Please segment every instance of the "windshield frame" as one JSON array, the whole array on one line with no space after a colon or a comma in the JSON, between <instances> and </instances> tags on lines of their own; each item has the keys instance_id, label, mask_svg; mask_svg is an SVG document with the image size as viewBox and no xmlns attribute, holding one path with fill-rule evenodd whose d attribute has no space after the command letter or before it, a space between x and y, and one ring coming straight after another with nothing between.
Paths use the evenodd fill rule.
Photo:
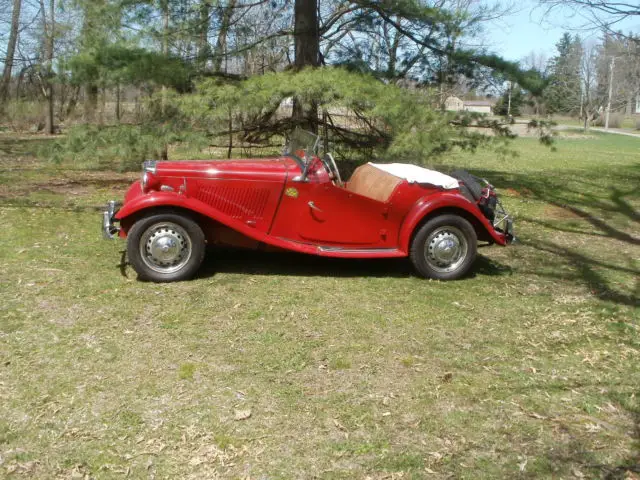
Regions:
<instances>
[{"instance_id":1,"label":"windshield frame","mask_svg":"<svg viewBox=\"0 0 640 480\"><path fill-rule=\"evenodd\" d=\"M303 170L308 164L313 156L317 156L321 138L320 136L309 131L296 127L289 135L287 139L287 143L284 148L283 155L289 156L298 162ZM296 153L302 151L303 153L303 157L301 157Z\"/></svg>"}]
</instances>

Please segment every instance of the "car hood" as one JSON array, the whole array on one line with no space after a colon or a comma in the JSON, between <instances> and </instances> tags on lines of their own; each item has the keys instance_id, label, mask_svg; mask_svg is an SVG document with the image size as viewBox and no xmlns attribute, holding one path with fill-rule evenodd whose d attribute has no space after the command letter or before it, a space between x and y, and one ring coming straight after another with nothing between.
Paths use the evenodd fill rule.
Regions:
<instances>
[{"instance_id":1,"label":"car hood","mask_svg":"<svg viewBox=\"0 0 640 480\"><path fill-rule=\"evenodd\" d=\"M178 177L212 179L247 179L276 180L283 179L291 167L290 162L282 158L265 158L263 159L242 159L207 161L159 161L155 163L155 174L160 177Z\"/></svg>"}]
</instances>

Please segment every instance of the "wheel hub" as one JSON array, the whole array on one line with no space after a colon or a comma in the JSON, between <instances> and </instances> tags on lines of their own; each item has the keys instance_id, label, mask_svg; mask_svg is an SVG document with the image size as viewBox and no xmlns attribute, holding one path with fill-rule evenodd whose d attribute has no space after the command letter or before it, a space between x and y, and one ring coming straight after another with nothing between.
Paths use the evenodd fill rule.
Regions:
<instances>
[{"instance_id":1,"label":"wheel hub","mask_svg":"<svg viewBox=\"0 0 640 480\"><path fill-rule=\"evenodd\" d=\"M463 234L457 229L453 227L444 227L433 231L426 241L425 258L432 268L442 272L447 272L452 271L459 267L465 259L467 248L467 244Z\"/></svg>"},{"instance_id":2,"label":"wheel hub","mask_svg":"<svg viewBox=\"0 0 640 480\"><path fill-rule=\"evenodd\" d=\"M443 263L448 263L458 256L460 251L459 244L456 238L448 235L438 239L434 239L434 245L432 250L432 254L437 261Z\"/></svg>"},{"instance_id":3,"label":"wheel hub","mask_svg":"<svg viewBox=\"0 0 640 480\"><path fill-rule=\"evenodd\" d=\"M146 264L155 271L163 273L171 273L176 271L183 267L189 260L191 253L191 243L189 237L180 226L173 224L157 224L148 229L142 239L140 247L143 259Z\"/></svg>"},{"instance_id":4,"label":"wheel hub","mask_svg":"<svg viewBox=\"0 0 640 480\"><path fill-rule=\"evenodd\" d=\"M151 238L150 237L148 250L152 257L163 263L171 263L180 258L181 253L181 249L179 246L181 240L177 234L176 236L170 235L157 234Z\"/></svg>"}]
</instances>

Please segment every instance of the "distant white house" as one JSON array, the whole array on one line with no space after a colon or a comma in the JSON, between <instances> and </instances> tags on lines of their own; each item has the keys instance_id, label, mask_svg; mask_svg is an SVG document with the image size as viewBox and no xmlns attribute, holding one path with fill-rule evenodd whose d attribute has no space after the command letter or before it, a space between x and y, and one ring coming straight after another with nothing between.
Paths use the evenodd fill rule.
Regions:
<instances>
[{"instance_id":1,"label":"distant white house","mask_svg":"<svg viewBox=\"0 0 640 480\"><path fill-rule=\"evenodd\" d=\"M451 111L465 111L482 113L491 114L495 102L488 100L462 100L455 96L449 96L445 101L445 109Z\"/></svg>"},{"instance_id":2,"label":"distant white house","mask_svg":"<svg viewBox=\"0 0 640 480\"><path fill-rule=\"evenodd\" d=\"M445 99L445 109L449 111L462 111L464 108L464 103L462 100L455 96L450 96Z\"/></svg>"},{"instance_id":3,"label":"distant white house","mask_svg":"<svg viewBox=\"0 0 640 480\"><path fill-rule=\"evenodd\" d=\"M470 101L464 101L464 109L465 111L482 113L491 114L495 102L488 100L472 100Z\"/></svg>"}]
</instances>

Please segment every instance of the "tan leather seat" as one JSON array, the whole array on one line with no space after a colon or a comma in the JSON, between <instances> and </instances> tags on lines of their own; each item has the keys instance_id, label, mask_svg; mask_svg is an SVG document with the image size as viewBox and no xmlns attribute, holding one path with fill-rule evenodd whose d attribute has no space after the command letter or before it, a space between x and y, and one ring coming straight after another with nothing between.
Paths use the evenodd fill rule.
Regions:
<instances>
[{"instance_id":1,"label":"tan leather seat","mask_svg":"<svg viewBox=\"0 0 640 480\"><path fill-rule=\"evenodd\" d=\"M359 167L355 170L345 188L349 191L382 202L387 202L398 185L402 183L403 179L390 174L371 165L366 164Z\"/></svg>"}]
</instances>

